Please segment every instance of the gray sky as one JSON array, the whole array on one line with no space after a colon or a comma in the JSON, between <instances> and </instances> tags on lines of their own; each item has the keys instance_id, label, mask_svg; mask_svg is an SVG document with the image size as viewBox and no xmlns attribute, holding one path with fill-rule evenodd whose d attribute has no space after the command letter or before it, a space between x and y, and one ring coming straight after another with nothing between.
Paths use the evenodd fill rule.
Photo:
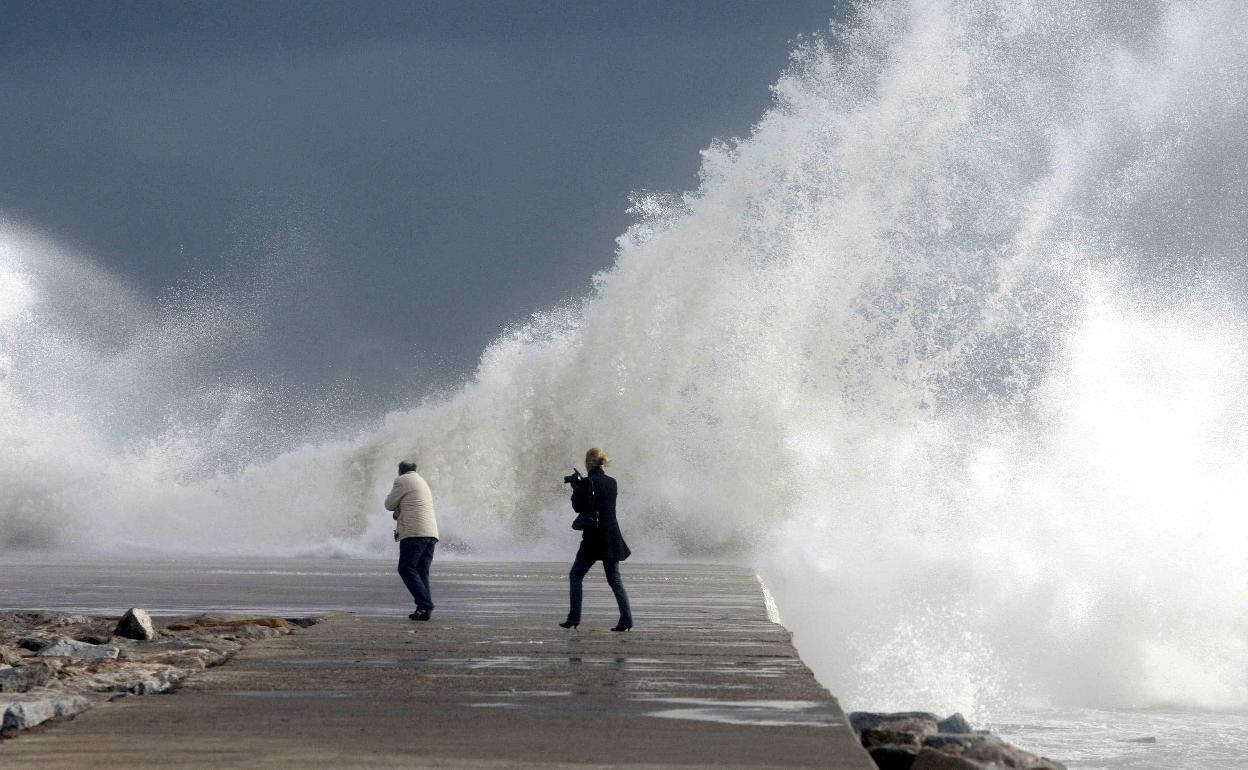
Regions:
<instances>
[{"instance_id":1,"label":"gray sky","mask_svg":"<svg viewBox=\"0 0 1248 770\"><path fill-rule=\"evenodd\" d=\"M206 277L239 293L260 284L268 315L265 333L222 359L224 365L312 388L347 381L359 394L359 405L386 406L463 378L500 327L588 288L590 275L610 264L631 190L687 190L695 185L700 150L714 138L745 134L770 102L769 90L797 36L825 29L829 18L848 9L836 0L771 2L337 2L0 2L0 212L72 244L157 299Z\"/></svg>"}]
</instances>

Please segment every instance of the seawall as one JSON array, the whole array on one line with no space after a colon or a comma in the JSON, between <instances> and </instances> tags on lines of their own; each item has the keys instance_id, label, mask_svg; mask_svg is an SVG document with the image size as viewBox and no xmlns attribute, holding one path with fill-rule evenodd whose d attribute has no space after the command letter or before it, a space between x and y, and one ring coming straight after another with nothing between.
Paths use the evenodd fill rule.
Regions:
<instances>
[{"instance_id":1,"label":"seawall","mask_svg":"<svg viewBox=\"0 0 1248 770\"><path fill-rule=\"evenodd\" d=\"M340 575L277 576L226 571L196 593L203 609L313 608L319 583L340 602L356 593L365 614L333 613L325 622L287 637L253 643L226 665L195 676L174 695L129 698L0 743L0 766L257 767L333 766L356 767L814 767L865 770L875 767L854 737L839 706L799 658L785 629L769 621L761 585L749 570L720 566L625 565L624 578L634 603L637 628L627 634L609 632L617 617L600 568L587 577L583 626L567 632L556 625L566 610L566 564L440 562L434 570L436 611L432 623L409 622L397 576L337 568ZM395 600L392 614L378 612L378 591ZM231 605L230 596L245 597L247 607ZM158 597L160 586L144 586L149 596ZM204 601L204 591L217 591L216 601ZM179 605L175 595L161 606Z\"/></svg>"}]
</instances>

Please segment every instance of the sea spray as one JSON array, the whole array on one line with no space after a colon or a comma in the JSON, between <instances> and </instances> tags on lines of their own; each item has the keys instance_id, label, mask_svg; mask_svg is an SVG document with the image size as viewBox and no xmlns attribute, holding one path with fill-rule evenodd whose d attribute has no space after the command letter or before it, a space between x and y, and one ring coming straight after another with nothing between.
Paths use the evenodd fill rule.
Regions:
<instances>
[{"instance_id":1,"label":"sea spray","mask_svg":"<svg viewBox=\"0 0 1248 770\"><path fill-rule=\"evenodd\" d=\"M197 409L166 393L195 394L198 377L170 380L169 371L210 371L213 353L267 331L246 300L208 290L154 312L100 272L72 280L82 259L10 225L0 234L2 481L0 536L10 545L92 548L127 542L169 549L242 553L388 553L389 520L377 509L397 459L414 453L435 491L447 549L481 555L566 557L575 544L560 478L590 444L608 448L621 484L622 523L639 559L723 559L758 565L805 657L837 695L860 707L961 709L977 721L1014 702L1241 707L1248 703L1248 520L1243 515L1248 357L1242 318L1245 148L1239 140L1247 114L1246 8L1236 3L1089 4L914 1L862 5L851 23L801 43L775 89L775 103L745 140L717 142L705 151L700 188L682 196L638 196L615 263L583 300L542 312L495 340L462 390L389 414L378 429L256 447L254 433L284 428L246 380L206 389ZM111 321L102 337L68 298L84 283L111 300L91 311Z\"/></svg>"}]
</instances>

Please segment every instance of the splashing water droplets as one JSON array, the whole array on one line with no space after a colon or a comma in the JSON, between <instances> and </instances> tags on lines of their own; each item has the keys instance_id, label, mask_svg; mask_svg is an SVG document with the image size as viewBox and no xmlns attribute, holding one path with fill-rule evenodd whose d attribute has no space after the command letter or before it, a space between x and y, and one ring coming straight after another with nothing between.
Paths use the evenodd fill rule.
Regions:
<instances>
[{"instance_id":1,"label":"splashing water droplets","mask_svg":"<svg viewBox=\"0 0 1248 770\"><path fill-rule=\"evenodd\" d=\"M493 342L461 390L388 415L380 429L253 452L261 393L243 386L216 392L202 411L174 411L117 426L135 392L159 401L171 370L212 371L194 351L266 331L231 294L197 293L156 318L104 275L95 281L120 297L105 314L119 329L79 338L66 330L88 325L62 310L75 287L51 271L20 277L38 250L7 228L0 237L0 354L11 361L0 395L6 450L0 472L0 541L24 545L138 542L171 549L379 554L389 547L389 520L379 509L396 458L416 454L435 492L448 547L488 555L566 556L573 546L559 479L589 445L604 445L615 460L625 532L641 558L722 558L757 563L805 657L824 681L852 704L960 709L987 716L1002 699L1137 705L1166 701L1241 708L1247 701L1248 530L1244 519L1248 358L1242 318L1245 219L1230 212L1245 194L1248 50L1232 31L1248 27L1248 6L1227 2L1134 5L918 0L860 6L854 22L802 43L774 88L775 103L747 138L707 148L697 191L634 197L635 225L619 239L617 263L582 301L543 312ZM72 485L61 484L65 456L91 457Z\"/></svg>"}]
</instances>

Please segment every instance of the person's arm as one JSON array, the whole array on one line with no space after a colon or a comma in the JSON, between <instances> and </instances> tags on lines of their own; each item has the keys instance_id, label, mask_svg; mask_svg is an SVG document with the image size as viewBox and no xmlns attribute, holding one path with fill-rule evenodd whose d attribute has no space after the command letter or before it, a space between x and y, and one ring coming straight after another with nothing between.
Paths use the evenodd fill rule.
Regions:
<instances>
[{"instance_id":1,"label":"person's arm","mask_svg":"<svg viewBox=\"0 0 1248 770\"><path fill-rule=\"evenodd\" d=\"M400 502L404 494L408 491L402 483L402 478L397 478L391 491L386 498L384 505L387 511L394 511L396 520L398 515Z\"/></svg>"}]
</instances>

